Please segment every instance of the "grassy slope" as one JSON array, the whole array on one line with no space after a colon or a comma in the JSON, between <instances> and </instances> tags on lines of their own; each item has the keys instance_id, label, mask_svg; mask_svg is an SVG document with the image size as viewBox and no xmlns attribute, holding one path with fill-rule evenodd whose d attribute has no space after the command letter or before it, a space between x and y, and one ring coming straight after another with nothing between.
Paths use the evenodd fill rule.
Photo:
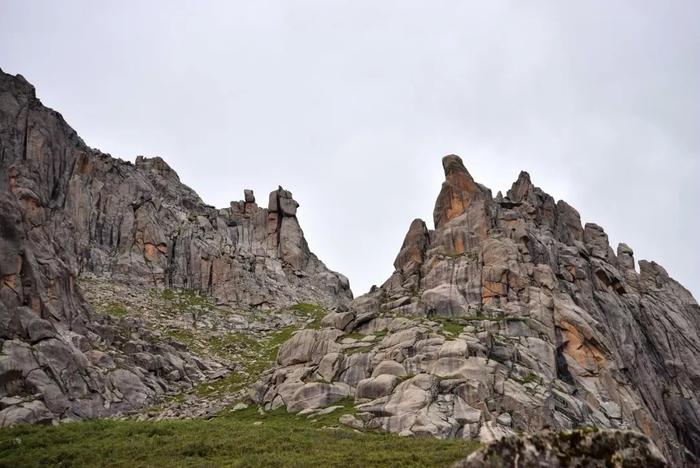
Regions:
<instances>
[{"instance_id":1,"label":"grassy slope","mask_svg":"<svg viewBox=\"0 0 700 468\"><path fill-rule=\"evenodd\" d=\"M428 438L404 438L384 433L359 433L337 425L337 417L351 408L349 402L345 409L311 420L279 410L261 416L253 407L225 416L207 420L176 420L153 422L102 420L64 424L55 427L23 426L0 430L0 467L33 466L256 466L341 466L345 467L388 466L448 466L475 448L474 442Z\"/></svg>"},{"instance_id":2,"label":"grassy slope","mask_svg":"<svg viewBox=\"0 0 700 468\"><path fill-rule=\"evenodd\" d=\"M341 414L355 411L349 399L341 410L312 419L287 413L284 409L260 415L255 407L235 412L226 411L214 419L167 420L152 422L101 420L63 424L55 427L37 426L23 426L0 430L0 467L51 466L208 466L341 466L345 467L388 466L447 466L464 457L478 445L474 442L428 438L402 438L391 434L371 432L359 433L337 423ZM224 333L195 340L191 329L172 329L169 334L199 351L196 345L205 346L208 354L224 360L237 356L241 358L242 372L233 372L223 379L198 385L192 391L197 395L212 398L236 391L252 383L262 371L273 364L279 347L299 326L288 326L272 332L260 340L239 332ZM305 320L304 328L318 328L325 309L312 304L298 304L290 308ZM176 299L187 306L200 298L191 299L188 293L169 290L154 298L173 304ZM127 315L127 308L121 304L109 302L103 311L121 317ZM185 314L187 307L181 310L173 306L174 313Z\"/></svg>"}]
</instances>

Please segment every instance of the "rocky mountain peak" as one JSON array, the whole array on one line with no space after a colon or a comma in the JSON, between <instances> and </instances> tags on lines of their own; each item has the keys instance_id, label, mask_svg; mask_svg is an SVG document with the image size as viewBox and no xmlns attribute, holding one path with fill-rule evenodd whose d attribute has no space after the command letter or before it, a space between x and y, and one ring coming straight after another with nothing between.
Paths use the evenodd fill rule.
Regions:
<instances>
[{"instance_id":1,"label":"rocky mountain peak","mask_svg":"<svg viewBox=\"0 0 700 468\"><path fill-rule=\"evenodd\" d=\"M507 194L508 198L516 202L521 202L528 199L528 195L536 189L532 182L529 173L525 171L520 171L518 178L513 184L511 188Z\"/></svg>"},{"instance_id":2,"label":"rocky mountain peak","mask_svg":"<svg viewBox=\"0 0 700 468\"><path fill-rule=\"evenodd\" d=\"M518 433L552 429L548 436L525 437L525 444L560 446L581 435L590 447L602 439L608 447L605 458L624 452L632 439L640 457L663 464L654 448L628 430L644 433L674 465L696 466L700 457L700 307L691 294L654 261L641 260L636 272L632 248L621 243L614 252L603 228L591 222L582 225L580 214L564 201L556 201L522 172L505 196L476 183L456 154L442 158L445 177L434 206L434 230L419 218L412 221L394 262L395 272L380 286L353 300L347 278L330 270L311 252L297 218L299 203L281 185L269 195L267 208L258 205L251 189L225 209L206 205L161 158L138 157L134 165L88 147L58 113L44 107L23 77L0 74L0 426L110 416L152 404L167 394L228 373L220 363L199 356L165 332L151 333L139 320L98 314L84 299L82 279L114 286L134 304L144 299L161 305L166 297L184 301L194 329L202 309L216 314L216 339L236 337L250 325L238 311L245 311L263 332L275 327L283 331L300 319L288 310L302 311L303 329L267 338L291 337L278 348L275 367L262 373L249 395L267 411L280 407L310 415L347 397L354 400L357 417L346 414L342 422L358 429L493 441ZM171 316L159 309L148 319L181 325L181 309ZM622 431L598 436L570 430L590 426ZM194 346L198 336L187 335Z\"/></svg>"},{"instance_id":3,"label":"rocky mountain peak","mask_svg":"<svg viewBox=\"0 0 700 468\"><path fill-rule=\"evenodd\" d=\"M694 298L658 264L642 260L636 273L632 249L622 243L614 253L603 228L593 223L582 225L579 213L564 201L557 201L533 183L527 172L522 172L505 196L492 197L490 190L475 182L457 155L443 157L445 177L435 205L435 230L429 230L421 219L412 221L394 263L395 271L383 285L352 301L348 310L329 314L323 322L327 328L293 338L280 352L278 366L257 384L254 397L269 409L284 405L293 412L326 406L348 395L354 398L362 421L352 421L353 427L377 428L406 435L476 438L486 442L512 434L549 428L560 431L583 426L638 431L648 436L675 465L694 465L700 452L700 308Z\"/></svg>"},{"instance_id":4,"label":"rocky mountain peak","mask_svg":"<svg viewBox=\"0 0 700 468\"><path fill-rule=\"evenodd\" d=\"M438 229L454 219L464 215L468 212L475 212L479 210L478 206L471 208L472 204L478 205L486 194L484 189L476 184L464 165L460 157L453 155L448 155L443 158L442 162L446 178L436 202L433 216L435 228Z\"/></svg>"},{"instance_id":5,"label":"rocky mountain peak","mask_svg":"<svg viewBox=\"0 0 700 468\"><path fill-rule=\"evenodd\" d=\"M58 113L43 106L25 79L0 72L0 425L107 416L152 404L167 392L187 388L213 374L223 376L221 365L196 356L161 333L155 336L132 320L119 321L97 313L88 305L78 284L84 277L137 291L179 291L184 300L213 304L233 310L274 312L301 302L333 307L348 302L352 297L347 278L330 270L310 251L296 216L298 204L282 186L272 192L268 208L257 207L252 191L244 192L245 200L220 210L205 204L193 190L183 184L175 171L161 157L137 157L134 165L88 147ZM190 312L196 317L201 303Z\"/></svg>"}]
</instances>

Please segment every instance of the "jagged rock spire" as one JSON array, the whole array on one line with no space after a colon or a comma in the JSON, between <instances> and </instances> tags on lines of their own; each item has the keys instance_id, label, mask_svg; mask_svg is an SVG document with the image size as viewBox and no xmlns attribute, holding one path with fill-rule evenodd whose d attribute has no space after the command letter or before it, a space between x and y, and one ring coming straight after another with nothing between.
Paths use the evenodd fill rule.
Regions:
<instances>
[{"instance_id":1,"label":"jagged rock spire","mask_svg":"<svg viewBox=\"0 0 700 468\"><path fill-rule=\"evenodd\" d=\"M327 329L308 337L299 336L285 350L318 348L317 354L303 357L306 373L296 378L296 367L282 367L258 387L259 401L272 407L282 403L294 409L321 398L353 395L367 427L380 428L397 433L478 438L484 442L518 431L527 432L549 427L557 431L575 426L595 426L601 428L630 428L648 435L675 466L696 466L700 448L700 308L694 298L656 263L641 261L639 274L633 268L632 250L621 244L616 257L602 228L590 222L582 228L579 213L567 203L555 200L533 184L528 174L522 171L506 197L491 198L489 190L475 182L458 156L443 157L445 177L435 208L435 231L428 231L421 219L413 221L394 264L396 269L386 283L354 301L349 311L332 315L324 322L337 331ZM344 333L387 334L378 341L339 339Z\"/></svg>"},{"instance_id":2,"label":"jagged rock spire","mask_svg":"<svg viewBox=\"0 0 700 468\"><path fill-rule=\"evenodd\" d=\"M460 157L455 155L447 155L442 159L442 163L446 179L443 183L442 188L436 202L433 216L436 229L453 219L463 214L468 208L475 197L480 191L480 189L471 176L465 167Z\"/></svg>"},{"instance_id":3,"label":"jagged rock spire","mask_svg":"<svg viewBox=\"0 0 700 468\"><path fill-rule=\"evenodd\" d=\"M270 210L256 206L252 191L245 193L245 200L220 210L205 204L161 158L137 158L134 165L87 147L57 112L43 106L26 80L0 72L0 337L0 425L107 416L154 403L166 391L180 389L202 379L206 364L169 345L151 345L94 314L77 288L77 273L96 275L134 287L186 288L208 293L219 303L242 308L279 308L299 301L335 306L352 298L347 278L329 270L310 252L296 218L297 202L281 187L272 193ZM97 355L119 363L109 366ZM128 347L122 348L122 336L129 337Z\"/></svg>"}]
</instances>

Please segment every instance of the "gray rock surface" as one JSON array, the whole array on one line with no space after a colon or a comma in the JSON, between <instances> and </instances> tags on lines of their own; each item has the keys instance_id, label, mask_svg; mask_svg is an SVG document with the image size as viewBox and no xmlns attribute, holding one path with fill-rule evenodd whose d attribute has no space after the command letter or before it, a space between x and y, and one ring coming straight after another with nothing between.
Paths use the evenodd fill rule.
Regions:
<instances>
[{"instance_id":1,"label":"gray rock surface","mask_svg":"<svg viewBox=\"0 0 700 468\"><path fill-rule=\"evenodd\" d=\"M474 181L457 156L444 157L445 178L434 211L435 230L428 230L421 220L413 220L394 264L396 270L383 285L354 300L343 317L331 316L322 324L342 331L333 357L334 371L321 373L328 382L341 381L350 385L365 427L407 434L476 438L486 443L519 432L532 432L547 428L566 430L582 426L638 431L646 435L676 465L694 465L700 454L700 308L693 296L656 263L642 260L635 270L632 248L622 243L614 253L601 226L589 223L582 227L578 212L563 201L557 202L531 182L529 175L523 171L506 196L492 197L490 191ZM260 404L270 405L270 397L285 384L284 367L264 376L257 384ZM297 384L306 384L320 378L315 362L309 361ZM369 334L382 339L348 344L346 335ZM395 387L375 381L384 373L402 379ZM340 378L351 359L354 363L352 380Z\"/></svg>"},{"instance_id":2,"label":"gray rock surface","mask_svg":"<svg viewBox=\"0 0 700 468\"><path fill-rule=\"evenodd\" d=\"M333 307L352 298L347 279L327 269L308 248L296 216L298 204L289 191L280 188L271 192L269 208L258 207L252 191L245 191L245 201L232 202L230 207L218 209L204 204L162 159L138 157L135 164L116 159L87 146L56 111L44 107L25 78L0 72L0 350L0 425L109 416L151 404L164 396L221 373L221 366L153 336L141 321L113 319L97 313L84 301L77 278L89 275L138 288L181 288L198 291L231 308L273 309L304 301Z\"/></svg>"},{"instance_id":3,"label":"gray rock surface","mask_svg":"<svg viewBox=\"0 0 700 468\"><path fill-rule=\"evenodd\" d=\"M470 455L467 459L454 464L452 468L533 467L551 467L555 468L574 467L606 468L611 467L637 467L660 468L669 466L662 455L649 439L641 434L630 431L605 430L601 431L581 430L559 432L545 431L529 435L506 437L492 443Z\"/></svg>"},{"instance_id":4,"label":"gray rock surface","mask_svg":"<svg viewBox=\"0 0 700 468\"><path fill-rule=\"evenodd\" d=\"M26 79L0 72L0 426L108 416L146 406L171 393L226 373L218 363L193 355L185 346L155 337L143 321L109 317L95 312L85 301L77 279L91 277L139 288L182 288L204 293L220 306L270 312L303 301L336 309L321 322L322 330L300 330L278 349L277 362L249 391L254 400L265 407L313 412L354 396L361 428L386 430L404 435L473 438L489 442L545 428L561 431L583 426L638 431L646 435L674 465L697 465L700 454L700 308L694 298L659 265L642 259L635 269L633 249L622 243L614 252L602 227L590 222L582 226L579 213L563 201L556 202L522 173L505 196L492 197L490 190L474 181L458 156L444 157L445 179L435 204L433 231L421 220L413 220L395 261L395 271L384 284L352 302L347 279L327 269L310 251L297 220L298 202L282 186L270 193L267 209L257 206L252 191L222 210L204 204L162 159L138 157L134 165L87 147L56 111L45 108ZM640 447L636 439L623 436L622 447ZM233 322L224 329L238 330Z\"/></svg>"}]
</instances>

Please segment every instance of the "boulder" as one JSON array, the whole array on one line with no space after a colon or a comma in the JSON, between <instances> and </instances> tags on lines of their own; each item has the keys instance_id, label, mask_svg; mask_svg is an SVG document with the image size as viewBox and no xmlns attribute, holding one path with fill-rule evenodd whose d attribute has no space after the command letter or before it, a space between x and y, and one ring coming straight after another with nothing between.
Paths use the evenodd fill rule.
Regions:
<instances>
[{"instance_id":1,"label":"boulder","mask_svg":"<svg viewBox=\"0 0 700 468\"><path fill-rule=\"evenodd\" d=\"M298 412L310 408L320 408L328 406L350 396L352 391L348 385L341 383L333 383L333 384L317 382L312 382L301 386L296 390L287 401L287 409L291 412Z\"/></svg>"},{"instance_id":2,"label":"boulder","mask_svg":"<svg viewBox=\"0 0 700 468\"><path fill-rule=\"evenodd\" d=\"M341 346L334 342L341 332L334 330L318 330L304 329L294 334L287 342L283 343L278 352L277 359L278 364L283 365L289 365L310 362L319 362L326 354L339 351Z\"/></svg>"},{"instance_id":3,"label":"boulder","mask_svg":"<svg viewBox=\"0 0 700 468\"><path fill-rule=\"evenodd\" d=\"M367 399L373 400L390 394L396 386L400 379L394 375L382 374L375 377L364 379L358 382L355 396L356 400Z\"/></svg>"},{"instance_id":4,"label":"boulder","mask_svg":"<svg viewBox=\"0 0 700 468\"><path fill-rule=\"evenodd\" d=\"M339 423L345 425L357 430L364 430L364 423L359 419L355 416L351 414L345 414L339 417Z\"/></svg>"},{"instance_id":5,"label":"boulder","mask_svg":"<svg viewBox=\"0 0 700 468\"><path fill-rule=\"evenodd\" d=\"M491 466L531 466L566 467L575 466L598 467L619 466L661 468L669 465L656 447L644 435L630 431L604 431L580 429L580 430L559 432L545 431L539 433L501 438L471 454L468 458L454 465L454 467L473 468Z\"/></svg>"},{"instance_id":6,"label":"boulder","mask_svg":"<svg viewBox=\"0 0 700 468\"><path fill-rule=\"evenodd\" d=\"M374 368L372 372L372 377L374 377L385 374L392 375L399 377L405 377L407 374L405 367L401 364L395 361L389 360L384 360L377 364Z\"/></svg>"}]
</instances>

